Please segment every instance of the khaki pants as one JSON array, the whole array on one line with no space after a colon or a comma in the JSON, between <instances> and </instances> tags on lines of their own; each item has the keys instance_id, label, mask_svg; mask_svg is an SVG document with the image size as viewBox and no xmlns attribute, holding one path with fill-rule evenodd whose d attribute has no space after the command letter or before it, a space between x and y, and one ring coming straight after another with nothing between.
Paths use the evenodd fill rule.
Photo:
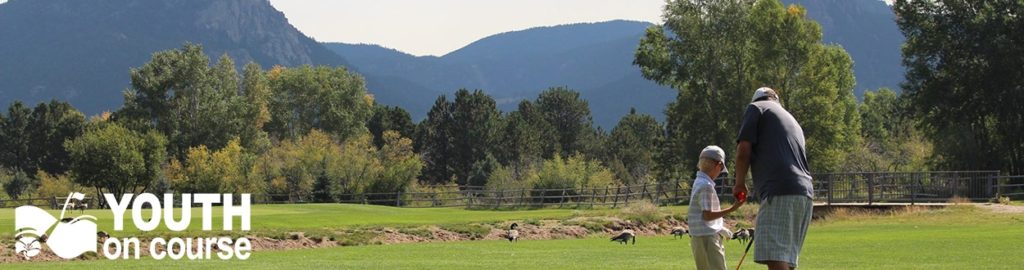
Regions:
<instances>
[{"instance_id":1,"label":"khaki pants","mask_svg":"<svg viewBox=\"0 0 1024 270\"><path fill-rule=\"evenodd\" d=\"M695 263L696 263L696 269L701 270L709 269L722 270L726 269L724 246L722 238L718 233L714 235L706 236L695 236L691 237L691 246Z\"/></svg>"}]
</instances>

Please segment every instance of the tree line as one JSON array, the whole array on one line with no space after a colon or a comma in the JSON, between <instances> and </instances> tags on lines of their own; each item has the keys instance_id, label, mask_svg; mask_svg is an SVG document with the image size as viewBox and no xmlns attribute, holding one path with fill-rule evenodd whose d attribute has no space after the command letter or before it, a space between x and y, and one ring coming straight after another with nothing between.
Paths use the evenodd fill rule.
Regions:
<instances>
[{"instance_id":1,"label":"tree line","mask_svg":"<svg viewBox=\"0 0 1024 270\"><path fill-rule=\"evenodd\" d=\"M813 172L862 171L916 171L932 169L1000 169L1013 172L1019 167L1018 136L1006 136L1023 125L1018 111L997 106L977 112L959 100L1020 98L1020 94L994 92L992 96L960 93L969 87L937 87L933 77L941 73L941 82L956 82L926 57L940 52L953 62L957 47L934 48L915 34L956 30L954 22L936 18L957 5L937 7L920 1L897 2L895 9L902 15L899 23L909 38L903 60L912 64L903 95L888 89L867 92L861 101L854 96L853 61L840 46L821 43L821 29L799 5L784 6L777 0L732 0L724 1L668 1L664 24L650 28L640 41L634 62L646 78L677 89L677 98L665 110L666 122L631 110L610 131L594 125L588 103L567 86L551 87L506 113L497 109L497 101L482 90L458 89L452 96L440 95L424 119L416 123L405 109L377 104L361 76L342 67L273 67L267 70L251 62L238 71L233 59L223 55L214 64L196 43L154 54L149 62L130 70L131 86L125 90L122 109L88 118L64 101L41 103L32 108L15 101L0 118L0 181L8 198L62 196L71 190L119 193L138 192L213 192L274 194L274 200L345 201L359 194L428 190L440 187L482 186L489 189L590 188L669 181L685 183L691 180L699 149L713 143L731 150L742 110L754 89L767 85L779 90L783 103L803 125ZM990 158L980 161L968 148L983 144ZM1002 89L1011 83L1005 80L977 86ZM1018 19L1004 16L992 23ZM1004 33L1020 30L1002 25ZM970 144L949 143L970 138ZM991 1L1018 8L1019 4ZM942 28L936 22L954 24Z\"/></svg>"}]
</instances>

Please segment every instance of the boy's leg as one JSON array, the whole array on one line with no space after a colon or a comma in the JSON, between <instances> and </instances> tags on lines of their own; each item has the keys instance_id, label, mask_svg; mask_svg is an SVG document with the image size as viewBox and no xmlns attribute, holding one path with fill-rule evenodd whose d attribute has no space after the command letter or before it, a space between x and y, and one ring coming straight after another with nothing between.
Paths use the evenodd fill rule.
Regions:
<instances>
[{"instance_id":1,"label":"boy's leg","mask_svg":"<svg viewBox=\"0 0 1024 270\"><path fill-rule=\"evenodd\" d=\"M707 258L708 258L706 244L705 246L706 241L703 241L704 236L691 236L691 246L693 257L696 267L696 269L700 270L704 269L708 269L709 265Z\"/></svg>"},{"instance_id":2,"label":"boy's leg","mask_svg":"<svg viewBox=\"0 0 1024 270\"><path fill-rule=\"evenodd\" d=\"M701 270L709 269L714 270L725 270L726 268L724 256L724 246L721 236L716 234L711 236L696 236L691 238L691 247L693 250L694 260L696 265L696 269Z\"/></svg>"},{"instance_id":3,"label":"boy's leg","mask_svg":"<svg viewBox=\"0 0 1024 270\"><path fill-rule=\"evenodd\" d=\"M711 237L711 242L709 246L708 255L708 259L710 267L709 269L726 270L727 268L725 260L724 242L723 237L719 233Z\"/></svg>"}]
</instances>

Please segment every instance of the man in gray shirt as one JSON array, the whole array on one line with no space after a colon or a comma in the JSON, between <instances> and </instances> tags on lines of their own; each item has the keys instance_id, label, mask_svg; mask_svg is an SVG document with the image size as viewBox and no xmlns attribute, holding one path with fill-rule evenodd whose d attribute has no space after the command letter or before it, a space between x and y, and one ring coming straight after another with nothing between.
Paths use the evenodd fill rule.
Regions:
<instances>
[{"instance_id":1,"label":"man in gray shirt","mask_svg":"<svg viewBox=\"0 0 1024 270\"><path fill-rule=\"evenodd\" d=\"M767 265L769 269L795 269L811 218L813 191L806 155L804 134L799 124L793 116L780 105L776 91L763 86L756 91L744 114L737 141L736 177L737 181L732 194L738 198L747 196L746 175L749 168L753 176L756 199L761 203L755 226L755 262Z\"/></svg>"}]
</instances>

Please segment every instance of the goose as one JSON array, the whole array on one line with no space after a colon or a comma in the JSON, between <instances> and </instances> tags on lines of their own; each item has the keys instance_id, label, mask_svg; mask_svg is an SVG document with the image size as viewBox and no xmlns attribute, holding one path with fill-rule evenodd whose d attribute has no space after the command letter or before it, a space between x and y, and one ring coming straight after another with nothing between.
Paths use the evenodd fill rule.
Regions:
<instances>
[{"instance_id":1,"label":"goose","mask_svg":"<svg viewBox=\"0 0 1024 270\"><path fill-rule=\"evenodd\" d=\"M683 236L684 235L688 233L688 231L686 228L679 226L675 226L674 228L673 226L671 233L674 237L675 238L682 238Z\"/></svg>"},{"instance_id":2,"label":"goose","mask_svg":"<svg viewBox=\"0 0 1024 270\"><path fill-rule=\"evenodd\" d=\"M506 239L507 239L511 242L517 242L519 237L519 233L517 229L518 228L518 224L517 223L513 223L507 231L506 234Z\"/></svg>"},{"instance_id":3,"label":"goose","mask_svg":"<svg viewBox=\"0 0 1024 270\"><path fill-rule=\"evenodd\" d=\"M740 229L734 233L732 239L734 240L738 240L742 243L746 243L753 233L753 229Z\"/></svg>"},{"instance_id":4,"label":"goose","mask_svg":"<svg viewBox=\"0 0 1024 270\"><path fill-rule=\"evenodd\" d=\"M616 236L611 238L611 241L617 241L621 243L621 244L625 244L629 241L632 240L632 244L635 245L636 241L636 236L635 232L631 229L624 229L620 234Z\"/></svg>"}]
</instances>

